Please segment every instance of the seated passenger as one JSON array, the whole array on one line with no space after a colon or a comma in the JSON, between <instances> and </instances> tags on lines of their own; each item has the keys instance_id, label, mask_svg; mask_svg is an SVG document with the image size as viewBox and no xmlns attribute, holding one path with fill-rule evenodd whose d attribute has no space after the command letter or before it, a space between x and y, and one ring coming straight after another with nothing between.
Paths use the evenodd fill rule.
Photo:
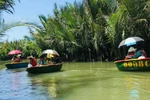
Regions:
<instances>
[{"instance_id":1,"label":"seated passenger","mask_svg":"<svg viewBox=\"0 0 150 100\"><path fill-rule=\"evenodd\" d=\"M40 56L40 59L38 63L40 64L38 65L45 65L46 63L46 58L42 56Z\"/></svg>"},{"instance_id":2,"label":"seated passenger","mask_svg":"<svg viewBox=\"0 0 150 100\"><path fill-rule=\"evenodd\" d=\"M134 47L130 47L128 51L128 53L126 57L124 58L126 59L130 59L135 55L136 49Z\"/></svg>"},{"instance_id":3,"label":"seated passenger","mask_svg":"<svg viewBox=\"0 0 150 100\"><path fill-rule=\"evenodd\" d=\"M131 58L145 58L146 56L146 54L144 50L140 48L137 48L136 52L134 56Z\"/></svg>"},{"instance_id":4,"label":"seated passenger","mask_svg":"<svg viewBox=\"0 0 150 100\"><path fill-rule=\"evenodd\" d=\"M12 59L13 62L20 62L21 60L20 56L22 55L17 54L19 55L15 55Z\"/></svg>"},{"instance_id":5,"label":"seated passenger","mask_svg":"<svg viewBox=\"0 0 150 100\"><path fill-rule=\"evenodd\" d=\"M55 54L53 60L54 64L62 63L61 58L60 60L60 56L56 55Z\"/></svg>"},{"instance_id":6,"label":"seated passenger","mask_svg":"<svg viewBox=\"0 0 150 100\"><path fill-rule=\"evenodd\" d=\"M54 64L52 60L53 60L54 56L53 54L49 53L48 53L46 58L47 60L47 64Z\"/></svg>"},{"instance_id":7,"label":"seated passenger","mask_svg":"<svg viewBox=\"0 0 150 100\"><path fill-rule=\"evenodd\" d=\"M38 66L37 62L35 58L31 56L27 57L29 60L28 68L29 67L37 67Z\"/></svg>"}]
</instances>

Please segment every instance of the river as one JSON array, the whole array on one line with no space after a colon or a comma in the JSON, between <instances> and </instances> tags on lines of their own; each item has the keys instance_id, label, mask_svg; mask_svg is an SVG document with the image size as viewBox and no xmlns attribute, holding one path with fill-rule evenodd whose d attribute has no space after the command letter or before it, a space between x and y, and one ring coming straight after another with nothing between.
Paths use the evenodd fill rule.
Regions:
<instances>
[{"instance_id":1,"label":"river","mask_svg":"<svg viewBox=\"0 0 150 100\"><path fill-rule=\"evenodd\" d=\"M150 96L150 72L127 72L119 71L113 62L80 62L82 63L76 62L64 62L62 69L58 72L41 74L30 74L26 72L25 68L19 69L9 69L5 68L4 64L0 63L0 100L149 100Z\"/></svg>"}]
</instances>

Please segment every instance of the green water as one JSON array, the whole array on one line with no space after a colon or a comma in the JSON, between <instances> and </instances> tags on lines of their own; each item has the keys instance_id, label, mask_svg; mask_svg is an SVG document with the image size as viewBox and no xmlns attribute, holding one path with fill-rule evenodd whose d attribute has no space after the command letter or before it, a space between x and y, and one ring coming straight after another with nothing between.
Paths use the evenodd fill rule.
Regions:
<instances>
[{"instance_id":1,"label":"green water","mask_svg":"<svg viewBox=\"0 0 150 100\"><path fill-rule=\"evenodd\" d=\"M128 72L118 71L118 70L113 62L112 63L104 62L91 62L85 63L81 62L83 63L64 63L62 68L61 71L53 73L39 74L38 75L32 74L28 74L24 68L20 69L6 69L3 63L0 66L2 68L0 71L0 100L149 100L150 96L150 72Z\"/></svg>"}]
</instances>

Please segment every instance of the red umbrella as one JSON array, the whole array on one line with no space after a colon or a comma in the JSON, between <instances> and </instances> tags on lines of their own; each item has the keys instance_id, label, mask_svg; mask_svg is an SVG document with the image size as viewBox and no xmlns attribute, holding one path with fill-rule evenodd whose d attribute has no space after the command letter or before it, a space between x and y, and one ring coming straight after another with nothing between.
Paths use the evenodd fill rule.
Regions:
<instances>
[{"instance_id":1,"label":"red umbrella","mask_svg":"<svg viewBox=\"0 0 150 100\"><path fill-rule=\"evenodd\" d=\"M20 54L23 53L19 50L13 50L9 52L8 55Z\"/></svg>"}]
</instances>

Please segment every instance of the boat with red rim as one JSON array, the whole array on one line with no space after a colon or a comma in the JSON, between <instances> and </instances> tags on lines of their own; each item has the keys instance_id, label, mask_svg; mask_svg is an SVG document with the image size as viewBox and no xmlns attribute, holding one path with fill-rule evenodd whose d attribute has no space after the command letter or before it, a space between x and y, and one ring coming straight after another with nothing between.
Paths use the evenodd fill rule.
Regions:
<instances>
[{"instance_id":1,"label":"boat with red rim","mask_svg":"<svg viewBox=\"0 0 150 100\"><path fill-rule=\"evenodd\" d=\"M150 58L143 58L141 59L132 59L122 60L118 60L114 62L116 65L118 69L118 70L125 71L150 71Z\"/></svg>"}]
</instances>

